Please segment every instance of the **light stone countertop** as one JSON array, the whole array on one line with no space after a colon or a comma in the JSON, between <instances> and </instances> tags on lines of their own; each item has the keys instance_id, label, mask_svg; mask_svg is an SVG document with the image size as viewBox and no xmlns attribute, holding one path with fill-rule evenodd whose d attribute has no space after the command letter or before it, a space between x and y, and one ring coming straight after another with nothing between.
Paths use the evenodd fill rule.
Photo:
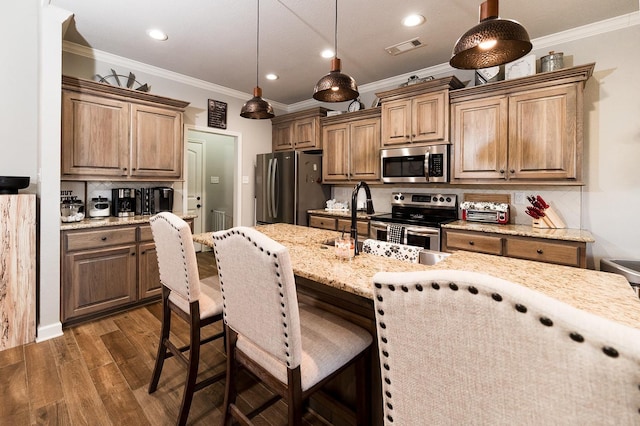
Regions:
<instances>
[{"instance_id":1,"label":"light stone countertop","mask_svg":"<svg viewBox=\"0 0 640 426\"><path fill-rule=\"evenodd\" d=\"M340 232L283 224L256 226L260 231L288 248L295 275L367 298L373 299L372 277L379 271L397 272L436 269L473 271L491 275L523 285L586 311L640 329L640 301L624 277L616 274L571 267L463 251L457 251L434 266L408 263L365 253L360 254L350 261L341 261L336 258L333 247L327 247L322 243L338 236ZM194 235L194 241L212 246L211 232Z\"/></svg>"},{"instance_id":2,"label":"light stone countertop","mask_svg":"<svg viewBox=\"0 0 640 426\"><path fill-rule=\"evenodd\" d=\"M131 225L135 225L148 223L152 215L146 215L144 216L122 217L113 217L113 216L101 218L87 218L78 222L73 222L61 223L60 231L82 229L117 226ZM198 215L180 214L176 213L181 219L195 219Z\"/></svg>"},{"instance_id":3,"label":"light stone countertop","mask_svg":"<svg viewBox=\"0 0 640 426\"><path fill-rule=\"evenodd\" d=\"M453 222L442 225L443 228L481 232L530 237L589 243L595 242L595 240L589 231L578 229L561 229L535 228L531 226L525 225L505 224L507 225L472 222L462 220L458 220Z\"/></svg>"}]
</instances>

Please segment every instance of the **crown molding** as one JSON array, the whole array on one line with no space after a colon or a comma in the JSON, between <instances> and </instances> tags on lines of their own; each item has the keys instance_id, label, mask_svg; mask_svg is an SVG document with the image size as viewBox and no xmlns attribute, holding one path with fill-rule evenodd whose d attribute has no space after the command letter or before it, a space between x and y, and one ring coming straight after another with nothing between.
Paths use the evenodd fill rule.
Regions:
<instances>
[{"instance_id":1,"label":"crown molding","mask_svg":"<svg viewBox=\"0 0 640 426\"><path fill-rule=\"evenodd\" d=\"M73 43L63 41L63 51L81 56L133 69L195 87L225 95L242 100L251 98L252 94L239 91L157 67ZM535 49L544 49L564 43L578 40L634 26L640 25L640 11L638 11L546 36L531 40ZM440 75L456 71L447 62L359 86L361 92L374 92L391 87L395 87L406 82L408 78L414 75ZM310 99L296 103L287 105L269 100L273 107L288 112L319 106L318 100Z\"/></svg>"},{"instance_id":2,"label":"crown molding","mask_svg":"<svg viewBox=\"0 0 640 426\"><path fill-rule=\"evenodd\" d=\"M243 92L181 74L123 57L87 47L66 41L64 41L62 47L64 52L70 53L98 61L104 62L129 69L133 69L139 71L152 75L198 88L218 93L242 100L247 100L253 97L253 94ZM269 100L265 98L275 108L285 110L289 109L287 105Z\"/></svg>"}]
</instances>

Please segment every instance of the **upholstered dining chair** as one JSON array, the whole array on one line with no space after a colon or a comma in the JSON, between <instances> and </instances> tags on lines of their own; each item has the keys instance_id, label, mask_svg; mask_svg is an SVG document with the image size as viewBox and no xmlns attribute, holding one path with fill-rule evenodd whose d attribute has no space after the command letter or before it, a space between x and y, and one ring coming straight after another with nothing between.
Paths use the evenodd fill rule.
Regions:
<instances>
[{"instance_id":1,"label":"upholstered dining chair","mask_svg":"<svg viewBox=\"0 0 640 426\"><path fill-rule=\"evenodd\" d=\"M186 424L194 392L199 390L225 377L224 371L197 382L200 349L201 345L224 336L224 330L201 339L201 328L222 320L222 302L217 275L200 281L190 226L183 220L171 212L161 212L150 219L151 230L156 247L162 292L162 323L159 344L154 368L148 391L152 394L157 388L165 359L174 357L187 366L187 376L177 422L178 426ZM179 347L170 338L172 311L189 324L190 336L188 345ZM188 357L183 353L188 350Z\"/></svg>"},{"instance_id":2,"label":"upholstered dining chair","mask_svg":"<svg viewBox=\"0 0 640 426\"><path fill-rule=\"evenodd\" d=\"M604 319L517 284L483 274L461 271L430 271L395 273L377 273L374 277L374 297L383 385L385 425L446 424L476 424L491 425L522 424L623 425L640 424L640 330Z\"/></svg>"},{"instance_id":3,"label":"upholstered dining chair","mask_svg":"<svg viewBox=\"0 0 640 426\"><path fill-rule=\"evenodd\" d=\"M367 239L363 241L362 252L395 259L412 263L418 263L421 249L420 247L401 244L371 239Z\"/></svg>"},{"instance_id":4,"label":"upholstered dining chair","mask_svg":"<svg viewBox=\"0 0 640 426\"><path fill-rule=\"evenodd\" d=\"M288 249L253 228L237 227L213 234L214 248L224 303L224 318L227 335L227 375L224 402L225 424L234 418L244 424L251 424L251 418L261 410L281 398L288 404L288 425L300 425L302 421L303 403L316 390L352 363L356 364L357 414L358 424L365 425L369 424L370 394L368 376L372 335L364 329L321 309L298 303L293 272ZM239 367L243 367L252 373L274 392L276 396L251 413L242 413L236 404L237 392L236 380Z\"/></svg>"}]
</instances>

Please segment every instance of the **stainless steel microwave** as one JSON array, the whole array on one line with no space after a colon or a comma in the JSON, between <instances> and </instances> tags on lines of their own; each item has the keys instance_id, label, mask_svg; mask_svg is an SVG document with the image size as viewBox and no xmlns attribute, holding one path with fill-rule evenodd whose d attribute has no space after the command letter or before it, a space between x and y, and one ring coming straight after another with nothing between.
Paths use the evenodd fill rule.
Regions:
<instances>
[{"instance_id":1,"label":"stainless steel microwave","mask_svg":"<svg viewBox=\"0 0 640 426\"><path fill-rule=\"evenodd\" d=\"M381 174L383 182L388 183L445 183L449 181L449 144L434 145L414 147L381 149Z\"/></svg>"}]
</instances>

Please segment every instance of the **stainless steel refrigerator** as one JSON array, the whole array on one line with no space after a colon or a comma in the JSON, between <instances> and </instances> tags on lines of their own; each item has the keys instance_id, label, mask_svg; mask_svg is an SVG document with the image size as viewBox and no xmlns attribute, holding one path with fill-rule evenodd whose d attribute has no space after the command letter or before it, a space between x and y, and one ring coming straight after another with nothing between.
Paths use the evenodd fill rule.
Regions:
<instances>
[{"instance_id":1,"label":"stainless steel refrigerator","mask_svg":"<svg viewBox=\"0 0 640 426\"><path fill-rule=\"evenodd\" d=\"M288 223L307 226L307 210L324 208L326 200L330 198L330 186L321 184L322 176L322 156L318 154L312 154L295 151L285 151L257 155L255 178L256 224Z\"/></svg>"}]
</instances>

